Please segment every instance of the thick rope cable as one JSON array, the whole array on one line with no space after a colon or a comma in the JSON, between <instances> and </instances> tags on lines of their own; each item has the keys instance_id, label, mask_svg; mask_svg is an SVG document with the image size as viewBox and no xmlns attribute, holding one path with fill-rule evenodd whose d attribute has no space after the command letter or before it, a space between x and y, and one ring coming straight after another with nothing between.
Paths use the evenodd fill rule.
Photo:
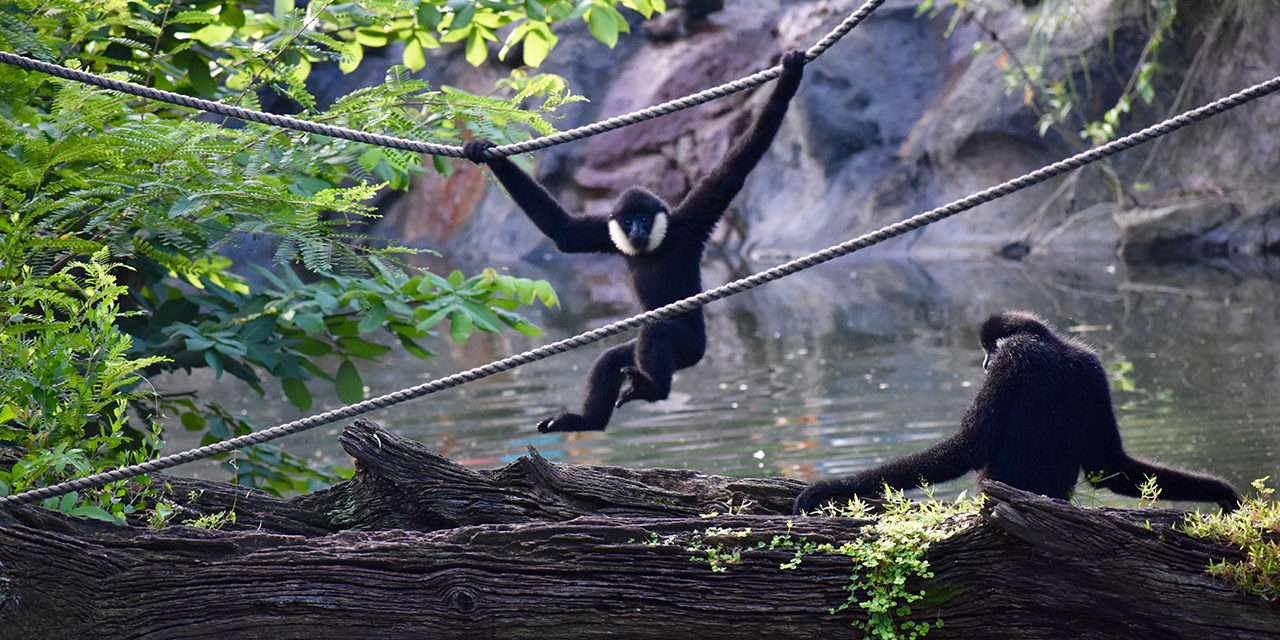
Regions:
<instances>
[{"instance_id":1,"label":"thick rope cable","mask_svg":"<svg viewBox=\"0 0 1280 640\"><path fill-rule=\"evenodd\" d=\"M462 146L419 141L315 122L284 115L268 113L144 86L59 65L8 52L0 52L1 63L127 94L235 118L303 132L426 154L464 158ZM696 106L761 85L778 77L782 71L779 65L733 81L693 94L636 111L553 134L518 143L496 146L488 150L488 157L497 158L542 149L585 138ZM806 61L813 61L866 18L886 0L868 0L806 52Z\"/></svg>"},{"instance_id":2,"label":"thick rope cable","mask_svg":"<svg viewBox=\"0 0 1280 640\"><path fill-rule=\"evenodd\" d=\"M257 432L147 461L0 498L0 506L28 503L153 472L270 441L472 382L593 343L624 332L698 309L710 303L788 276L932 224L991 201L1030 187L1280 90L1280 75L1272 79L1111 142L1085 151L1003 183L839 244L658 308L558 341L462 372Z\"/></svg>"}]
</instances>

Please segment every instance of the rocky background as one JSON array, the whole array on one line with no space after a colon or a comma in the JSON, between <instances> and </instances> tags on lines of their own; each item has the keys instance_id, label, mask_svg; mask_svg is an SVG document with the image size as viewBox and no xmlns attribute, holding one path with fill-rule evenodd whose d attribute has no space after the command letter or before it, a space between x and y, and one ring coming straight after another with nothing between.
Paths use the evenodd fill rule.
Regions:
<instances>
[{"instance_id":1,"label":"rocky background","mask_svg":"<svg viewBox=\"0 0 1280 640\"><path fill-rule=\"evenodd\" d=\"M777 141L722 224L717 240L733 254L766 258L812 250L987 187L1082 149L1079 117L1095 121L1113 104L1132 74L1148 35L1142 0L1014 2L1005 10L960 21L948 35L949 16L918 16L916 0L892 0L808 68L803 87ZM878 253L919 258L990 255L1022 260L1059 255L1121 255L1128 261L1239 260L1266 265L1280 249L1280 100L1272 97L1126 154L1105 166L1047 183L874 249ZM592 40L583 28L567 29L545 70L560 74L592 102L568 106L559 127L567 128L676 97L747 74L774 61L783 49L807 47L861 3L857 0L735 0L725 3L691 0L657 20L637 27L612 51ZM709 169L749 121L768 88L535 154L536 172L572 209L600 212L625 187L640 184L674 200ZM1155 104L1138 103L1122 122L1124 133L1280 73L1280 4L1271 0L1181 1L1173 32L1162 46ZM389 196L375 232L458 259L499 261L546 255L553 250L482 171L459 161L453 176L423 176L410 193ZM1036 25L1060 25L1042 72L1050 79L1070 77L1081 94L1076 117L1042 136L1035 125L1046 98L1003 89L1010 61L1045 57L1027 41ZM423 72L430 80L486 92L505 71L497 66L475 69L448 55ZM382 69L369 60L356 75L336 77L323 91L338 94L382 76ZM387 52L386 64L399 60L398 52Z\"/></svg>"}]
</instances>

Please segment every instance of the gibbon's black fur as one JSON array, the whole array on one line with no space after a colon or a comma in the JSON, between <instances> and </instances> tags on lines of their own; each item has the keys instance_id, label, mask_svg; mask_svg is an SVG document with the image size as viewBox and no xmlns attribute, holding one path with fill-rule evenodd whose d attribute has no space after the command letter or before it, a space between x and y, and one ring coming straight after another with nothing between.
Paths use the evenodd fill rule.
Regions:
<instances>
[{"instance_id":1,"label":"gibbon's black fur","mask_svg":"<svg viewBox=\"0 0 1280 640\"><path fill-rule=\"evenodd\" d=\"M768 101L754 123L713 172L699 182L674 209L656 195L639 187L625 190L608 216L580 216L568 214L544 187L507 158L487 159L483 153L494 144L479 140L463 146L467 159L488 165L516 203L561 252L621 253L625 258L637 297L647 311L702 292L700 264L704 249L716 225L750 173L768 149L801 82L805 60L803 52L791 51L782 56L783 70ZM592 367L582 414L564 413L540 422L539 432L605 430L614 409L633 400L657 401L668 398L674 371L696 365L706 352L706 336L704 316L700 309L644 327L637 339L604 351Z\"/></svg>"},{"instance_id":2,"label":"gibbon's black fur","mask_svg":"<svg viewBox=\"0 0 1280 640\"><path fill-rule=\"evenodd\" d=\"M810 510L832 500L879 496L885 484L899 490L946 481L977 469L980 479L991 479L1052 498L1069 499L1082 469L1093 484L1127 496L1141 496L1139 486L1150 476L1155 477L1163 499L1215 502L1228 511L1237 507L1241 498L1229 484L1214 476L1173 469L1130 457L1124 451L1113 410L1106 373L1100 360L1088 347L1074 340L1060 338L1040 319L1026 312L1008 312L989 318L981 328L980 340L985 356L986 379L962 421L959 433L929 449L854 475L822 481L807 488L795 501L795 513Z\"/></svg>"}]
</instances>

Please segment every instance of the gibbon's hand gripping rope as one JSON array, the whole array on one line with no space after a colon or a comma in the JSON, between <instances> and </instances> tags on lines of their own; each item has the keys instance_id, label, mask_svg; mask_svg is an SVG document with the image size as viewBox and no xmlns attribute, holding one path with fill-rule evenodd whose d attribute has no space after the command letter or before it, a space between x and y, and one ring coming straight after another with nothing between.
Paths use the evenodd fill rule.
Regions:
<instances>
[{"instance_id":1,"label":"gibbon's hand gripping rope","mask_svg":"<svg viewBox=\"0 0 1280 640\"><path fill-rule=\"evenodd\" d=\"M243 436L136 464L0 498L0 507L32 502L78 490L91 488L273 440L340 420L353 417L487 377L590 344L620 333L697 309L709 303L756 287L901 235L1050 179L1280 90L1280 75L1272 79L1106 144L1087 150L1014 179L847 241L783 264L678 301L556 342L442 378Z\"/></svg>"},{"instance_id":2,"label":"gibbon's hand gripping rope","mask_svg":"<svg viewBox=\"0 0 1280 640\"><path fill-rule=\"evenodd\" d=\"M318 123L283 115L267 113L144 86L82 71L8 52L0 52L0 62L21 68L115 91L217 114L294 130L391 148L448 157L464 158L462 146L418 141ZM502 157L546 148L588 137L692 107L761 85L780 76L781 67L777 66L697 93L612 118L523 142L492 147L488 152L490 157ZM814 60L867 18L886 0L868 0L806 52L806 61Z\"/></svg>"}]
</instances>

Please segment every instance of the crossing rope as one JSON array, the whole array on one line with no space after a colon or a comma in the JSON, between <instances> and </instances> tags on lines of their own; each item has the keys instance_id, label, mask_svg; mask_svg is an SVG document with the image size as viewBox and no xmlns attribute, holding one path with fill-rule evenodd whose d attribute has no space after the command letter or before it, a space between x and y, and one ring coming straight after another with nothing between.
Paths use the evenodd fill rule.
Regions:
<instances>
[{"instance_id":1,"label":"crossing rope","mask_svg":"<svg viewBox=\"0 0 1280 640\"><path fill-rule=\"evenodd\" d=\"M1 63L123 93L216 114L293 130L391 148L440 156L464 158L462 146L420 141L309 121L289 116L259 111L144 86L47 62L10 52L0 52ZM488 150L488 156L494 158L534 151L585 138L696 106L761 85L778 77L782 71L779 65L700 92L608 119L518 143L497 146ZM868 0L805 52L806 60L811 61L821 55L874 12L886 0Z\"/></svg>"},{"instance_id":2,"label":"crossing rope","mask_svg":"<svg viewBox=\"0 0 1280 640\"><path fill-rule=\"evenodd\" d=\"M143 462L0 498L0 507L28 503L78 490L83 490L267 442L317 427L357 416L478 380L590 344L627 331L695 310L713 302L805 270L937 222L1155 139L1280 90L1280 76L1271 79L1111 142L1090 149L1003 183L822 250L658 308L590 330L581 334L445 377L246 435Z\"/></svg>"}]
</instances>

